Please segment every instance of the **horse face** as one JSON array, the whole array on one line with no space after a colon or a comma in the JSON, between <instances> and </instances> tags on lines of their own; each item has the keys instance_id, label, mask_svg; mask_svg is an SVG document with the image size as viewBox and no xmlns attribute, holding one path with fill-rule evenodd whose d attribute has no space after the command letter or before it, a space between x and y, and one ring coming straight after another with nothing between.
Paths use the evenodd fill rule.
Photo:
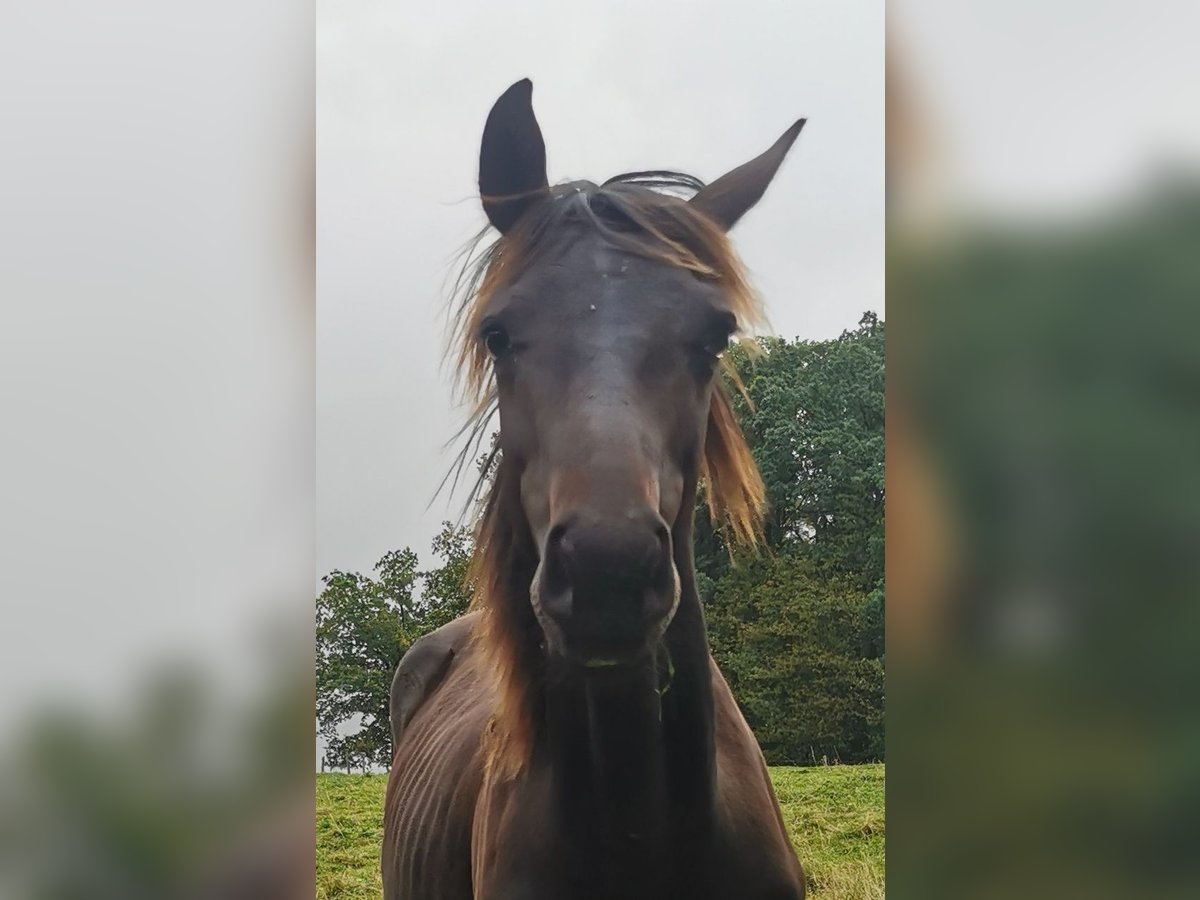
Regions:
<instances>
[{"instance_id":1,"label":"horse face","mask_svg":"<svg viewBox=\"0 0 1200 900\"><path fill-rule=\"evenodd\" d=\"M557 251L494 298L476 336L492 356L499 400L501 445L506 463L519 469L521 506L541 558L530 594L550 649L591 667L630 663L645 655L660 638L678 603L679 579L671 534L676 522L692 513L685 506L685 483L694 483L703 448L716 363L736 325L718 290L689 272L618 250L582 226L564 231Z\"/></svg>"},{"instance_id":2,"label":"horse face","mask_svg":"<svg viewBox=\"0 0 1200 900\"><path fill-rule=\"evenodd\" d=\"M673 536L688 522L709 420L716 361L738 324L723 290L702 278L732 271L724 234L760 199L805 123L799 119L764 153L698 190L689 201L662 197L631 183L599 188L589 184L548 187L545 144L531 105L532 84L523 79L498 98L487 119L480 154L479 185L484 212L503 237L489 273L505 285L489 293L474 336L493 358L501 424L500 444L506 470L518 473L521 506L540 561L529 593L550 650L598 668L641 659L661 636L679 602L680 585ZM761 484L754 475L755 488L738 497L742 512L761 503ZM747 488L748 450L737 481Z\"/></svg>"}]
</instances>

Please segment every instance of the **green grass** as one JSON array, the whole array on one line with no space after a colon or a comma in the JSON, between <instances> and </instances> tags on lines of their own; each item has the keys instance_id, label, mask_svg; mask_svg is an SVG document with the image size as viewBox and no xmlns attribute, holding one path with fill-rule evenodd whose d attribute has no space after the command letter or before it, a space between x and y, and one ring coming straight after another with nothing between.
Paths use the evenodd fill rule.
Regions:
<instances>
[{"instance_id":1,"label":"green grass","mask_svg":"<svg viewBox=\"0 0 1200 900\"><path fill-rule=\"evenodd\" d=\"M884 896L884 765L868 765L817 767L772 767L770 773L782 810L785 823L806 873L810 897L825 900L881 900Z\"/></svg>"},{"instance_id":2,"label":"green grass","mask_svg":"<svg viewBox=\"0 0 1200 900\"><path fill-rule=\"evenodd\" d=\"M786 823L809 880L809 896L818 900L881 900L884 896L884 765L808 767L778 767L770 769ZM381 895L379 864L385 775L319 774L316 783L317 844L316 853L317 900L378 900Z\"/></svg>"},{"instance_id":3,"label":"green grass","mask_svg":"<svg viewBox=\"0 0 1200 900\"><path fill-rule=\"evenodd\" d=\"M383 809L386 775L360 775L318 774L316 782L316 900L378 900L382 894L380 867Z\"/></svg>"}]
</instances>

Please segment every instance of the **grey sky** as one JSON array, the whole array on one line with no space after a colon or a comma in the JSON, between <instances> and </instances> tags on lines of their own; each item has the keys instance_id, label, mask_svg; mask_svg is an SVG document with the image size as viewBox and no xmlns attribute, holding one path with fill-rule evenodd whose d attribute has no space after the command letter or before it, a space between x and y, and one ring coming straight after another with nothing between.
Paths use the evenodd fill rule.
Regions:
<instances>
[{"instance_id":1,"label":"grey sky","mask_svg":"<svg viewBox=\"0 0 1200 900\"><path fill-rule=\"evenodd\" d=\"M473 195L481 130L492 101L519 77L534 79L534 106L546 139L551 181L604 178L635 168L676 168L710 180L762 151L800 115L810 121L766 197L736 228L736 242L766 300L775 333L820 339L854 326L863 310L883 311L883 4L875 0L842 0L836 3L699 2L655 5L607 0L599 3L437 4L322 3L317 21L317 292L317 561L320 574L336 567L366 570L387 550L409 544L425 559L440 520L457 516L461 502L428 504L450 460L444 446L464 413L452 405L448 375L442 371L444 282L453 253L486 221Z\"/></svg>"}]
</instances>

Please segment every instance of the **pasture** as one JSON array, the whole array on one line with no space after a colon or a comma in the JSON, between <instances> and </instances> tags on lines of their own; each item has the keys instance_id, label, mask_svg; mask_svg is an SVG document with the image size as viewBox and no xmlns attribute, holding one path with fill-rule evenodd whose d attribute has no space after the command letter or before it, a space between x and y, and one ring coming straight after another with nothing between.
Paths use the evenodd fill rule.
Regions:
<instances>
[{"instance_id":1,"label":"pasture","mask_svg":"<svg viewBox=\"0 0 1200 900\"><path fill-rule=\"evenodd\" d=\"M810 897L819 900L881 900L884 896L884 765L824 766L820 767L773 767L770 772L783 812L785 823L808 876ZM317 774L316 779L316 900L377 900L382 894L378 852L382 836L382 812L386 775Z\"/></svg>"}]
</instances>

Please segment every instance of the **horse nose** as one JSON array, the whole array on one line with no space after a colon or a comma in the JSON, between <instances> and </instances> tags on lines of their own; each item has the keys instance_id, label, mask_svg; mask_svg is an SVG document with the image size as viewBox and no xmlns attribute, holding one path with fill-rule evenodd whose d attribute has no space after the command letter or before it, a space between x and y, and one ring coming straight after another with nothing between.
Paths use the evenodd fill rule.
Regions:
<instances>
[{"instance_id":1,"label":"horse nose","mask_svg":"<svg viewBox=\"0 0 1200 900\"><path fill-rule=\"evenodd\" d=\"M575 588L583 590L594 588L598 590L637 587L652 579L669 560L670 538L666 525L657 514L650 512L633 512L620 519L606 519L577 515L551 528L547 541L547 554Z\"/></svg>"},{"instance_id":2,"label":"horse nose","mask_svg":"<svg viewBox=\"0 0 1200 900\"><path fill-rule=\"evenodd\" d=\"M569 644L601 653L600 648L616 653L641 647L673 609L676 600L670 531L656 511L636 511L620 516L599 517L577 512L552 526L546 540L539 593L543 610L554 619Z\"/></svg>"}]
</instances>

